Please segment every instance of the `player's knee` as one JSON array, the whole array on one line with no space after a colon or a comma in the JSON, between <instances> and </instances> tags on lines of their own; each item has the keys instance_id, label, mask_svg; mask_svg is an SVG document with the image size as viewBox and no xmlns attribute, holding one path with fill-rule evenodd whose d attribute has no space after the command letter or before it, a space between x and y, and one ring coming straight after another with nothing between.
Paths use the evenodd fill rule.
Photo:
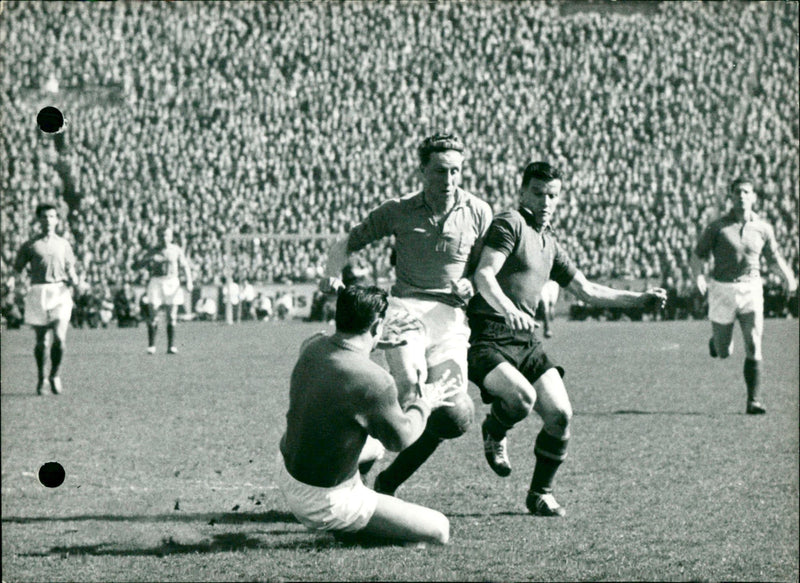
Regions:
<instances>
[{"instance_id":1,"label":"player's knee","mask_svg":"<svg viewBox=\"0 0 800 583\"><path fill-rule=\"evenodd\" d=\"M506 415L509 421L516 423L523 420L530 414L535 402L535 395L530 395L521 391L512 398L503 400L503 411Z\"/></svg>"},{"instance_id":2,"label":"player's knee","mask_svg":"<svg viewBox=\"0 0 800 583\"><path fill-rule=\"evenodd\" d=\"M547 430L547 432L553 435L564 435L568 434L573 414L571 408L561 408L551 412L544 417L545 426Z\"/></svg>"},{"instance_id":3,"label":"player's knee","mask_svg":"<svg viewBox=\"0 0 800 583\"><path fill-rule=\"evenodd\" d=\"M429 418L427 428L434 434L443 439L452 439L460 436L467 432L474 419L475 414L473 401L466 392L460 392L449 398L453 405L449 407L442 407L433 412Z\"/></svg>"}]
</instances>

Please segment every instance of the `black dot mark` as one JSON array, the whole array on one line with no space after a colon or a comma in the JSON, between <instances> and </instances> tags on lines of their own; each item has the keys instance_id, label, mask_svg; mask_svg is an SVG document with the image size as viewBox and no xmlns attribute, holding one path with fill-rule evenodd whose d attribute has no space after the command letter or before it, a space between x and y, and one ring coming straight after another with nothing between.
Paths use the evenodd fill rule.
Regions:
<instances>
[{"instance_id":1,"label":"black dot mark","mask_svg":"<svg viewBox=\"0 0 800 583\"><path fill-rule=\"evenodd\" d=\"M37 116L37 124L40 130L46 133L55 133L61 130L64 124L64 117L60 110L52 106L47 106L40 110Z\"/></svg>"},{"instance_id":2,"label":"black dot mark","mask_svg":"<svg viewBox=\"0 0 800 583\"><path fill-rule=\"evenodd\" d=\"M46 487L51 488L59 487L64 481L65 477L65 469L57 462L47 462L41 466L38 476L40 483Z\"/></svg>"}]
</instances>

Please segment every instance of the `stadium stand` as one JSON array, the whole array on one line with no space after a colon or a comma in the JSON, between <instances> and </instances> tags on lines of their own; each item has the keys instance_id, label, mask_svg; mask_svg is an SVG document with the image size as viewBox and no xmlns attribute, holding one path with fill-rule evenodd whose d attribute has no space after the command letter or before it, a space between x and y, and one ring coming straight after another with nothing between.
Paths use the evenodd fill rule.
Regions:
<instances>
[{"instance_id":1,"label":"stadium stand","mask_svg":"<svg viewBox=\"0 0 800 583\"><path fill-rule=\"evenodd\" d=\"M530 158L545 158L561 166L567 177L557 227L560 238L589 278L644 278L671 282L682 293L690 288L688 259L700 228L721 209L729 180L743 171L754 175L761 189L759 211L771 221L789 264L798 273L798 165L798 3L659 3L644 11L562 10L553 2L132 2L94 3L5 1L2 16L0 170L3 280L9 275L13 254L30 232L36 203L46 198L63 202L66 233L92 286L108 282L144 283L144 274L132 272L132 262L163 222L173 222L203 285L218 282L223 269L223 237L229 233L343 233L381 201L417 188L415 148L422 136L444 128L460 133L468 146L463 186L500 209L515 202L520 170ZM324 244L254 238L250 247L236 255L233 277L258 282L308 281L318 277ZM57 105L67 116L66 131L53 137L35 129L36 112L45 105ZM391 272L388 247L369 248L366 258L379 276Z\"/></svg>"}]
</instances>

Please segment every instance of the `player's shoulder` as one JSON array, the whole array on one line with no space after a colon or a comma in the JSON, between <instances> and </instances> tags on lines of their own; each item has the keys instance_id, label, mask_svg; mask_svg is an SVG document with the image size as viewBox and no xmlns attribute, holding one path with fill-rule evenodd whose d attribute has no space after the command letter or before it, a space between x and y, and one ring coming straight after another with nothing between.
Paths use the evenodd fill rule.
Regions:
<instances>
[{"instance_id":1,"label":"player's shoulder","mask_svg":"<svg viewBox=\"0 0 800 583\"><path fill-rule=\"evenodd\" d=\"M501 224L507 224L512 226L523 225L526 221L518 209L505 209L494 215L493 222Z\"/></svg>"},{"instance_id":2,"label":"player's shoulder","mask_svg":"<svg viewBox=\"0 0 800 583\"><path fill-rule=\"evenodd\" d=\"M773 231L773 227L771 222L757 214L754 214L752 220L753 224L760 230L765 232L769 232Z\"/></svg>"},{"instance_id":3,"label":"player's shoulder","mask_svg":"<svg viewBox=\"0 0 800 583\"><path fill-rule=\"evenodd\" d=\"M487 214L491 216L492 212L491 206L484 200L468 191L459 188L460 194L462 198L463 204L477 211L482 214Z\"/></svg>"}]
</instances>

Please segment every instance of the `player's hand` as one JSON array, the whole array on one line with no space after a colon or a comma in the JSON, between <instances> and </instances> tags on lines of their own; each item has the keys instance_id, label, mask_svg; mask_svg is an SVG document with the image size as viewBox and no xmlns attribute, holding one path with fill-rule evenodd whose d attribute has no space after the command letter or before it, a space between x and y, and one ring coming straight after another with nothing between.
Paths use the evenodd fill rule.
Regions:
<instances>
[{"instance_id":1,"label":"player's hand","mask_svg":"<svg viewBox=\"0 0 800 583\"><path fill-rule=\"evenodd\" d=\"M424 326L420 320L409 313L404 311L402 312L394 310L390 314L391 318L384 322L383 330L380 338L376 344L376 348L383 349L387 349L394 348L406 345L408 341L405 333L414 332L422 333L424 330Z\"/></svg>"},{"instance_id":2,"label":"player's hand","mask_svg":"<svg viewBox=\"0 0 800 583\"><path fill-rule=\"evenodd\" d=\"M346 286L339 277L327 277L321 279L319 283L319 290L323 293L328 294L333 293L337 293Z\"/></svg>"},{"instance_id":3,"label":"player's hand","mask_svg":"<svg viewBox=\"0 0 800 583\"><path fill-rule=\"evenodd\" d=\"M451 292L457 297L466 305L475 294L473 284L469 278L461 278L461 279L452 281L450 286L451 288Z\"/></svg>"},{"instance_id":4,"label":"player's hand","mask_svg":"<svg viewBox=\"0 0 800 583\"><path fill-rule=\"evenodd\" d=\"M706 279L704 275L698 275L695 281L696 286L698 290L701 295L705 296L707 292L707 283Z\"/></svg>"},{"instance_id":5,"label":"player's hand","mask_svg":"<svg viewBox=\"0 0 800 583\"><path fill-rule=\"evenodd\" d=\"M797 281L793 278L789 279L784 279L784 290L786 297L791 298L797 290Z\"/></svg>"},{"instance_id":6,"label":"player's hand","mask_svg":"<svg viewBox=\"0 0 800 583\"><path fill-rule=\"evenodd\" d=\"M189 293L191 293L192 292L194 287L192 282L187 282L186 284L186 288Z\"/></svg>"},{"instance_id":7,"label":"player's hand","mask_svg":"<svg viewBox=\"0 0 800 583\"><path fill-rule=\"evenodd\" d=\"M431 383L418 383L418 399L426 402L431 411L441 407L452 407L453 403L448 399L456 394L460 389L460 384L457 378L450 378L450 370L447 370L441 378Z\"/></svg>"},{"instance_id":8,"label":"player's hand","mask_svg":"<svg viewBox=\"0 0 800 583\"><path fill-rule=\"evenodd\" d=\"M505 313L504 317L507 324L513 331L529 332L533 332L538 326L535 320L530 315L515 308L513 308Z\"/></svg>"},{"instance_id":9,"label":"player's hand","mask_svg":"<svg viewBox=\"0 0 800 583\"><path fill-rule=\"evenodd\" d=\"M664 308L667 300L667 293L665 289L661 288L649 288L642 296L644 299L644 307L653 307L659 310Z\"/></svg>"}]
</instances>

